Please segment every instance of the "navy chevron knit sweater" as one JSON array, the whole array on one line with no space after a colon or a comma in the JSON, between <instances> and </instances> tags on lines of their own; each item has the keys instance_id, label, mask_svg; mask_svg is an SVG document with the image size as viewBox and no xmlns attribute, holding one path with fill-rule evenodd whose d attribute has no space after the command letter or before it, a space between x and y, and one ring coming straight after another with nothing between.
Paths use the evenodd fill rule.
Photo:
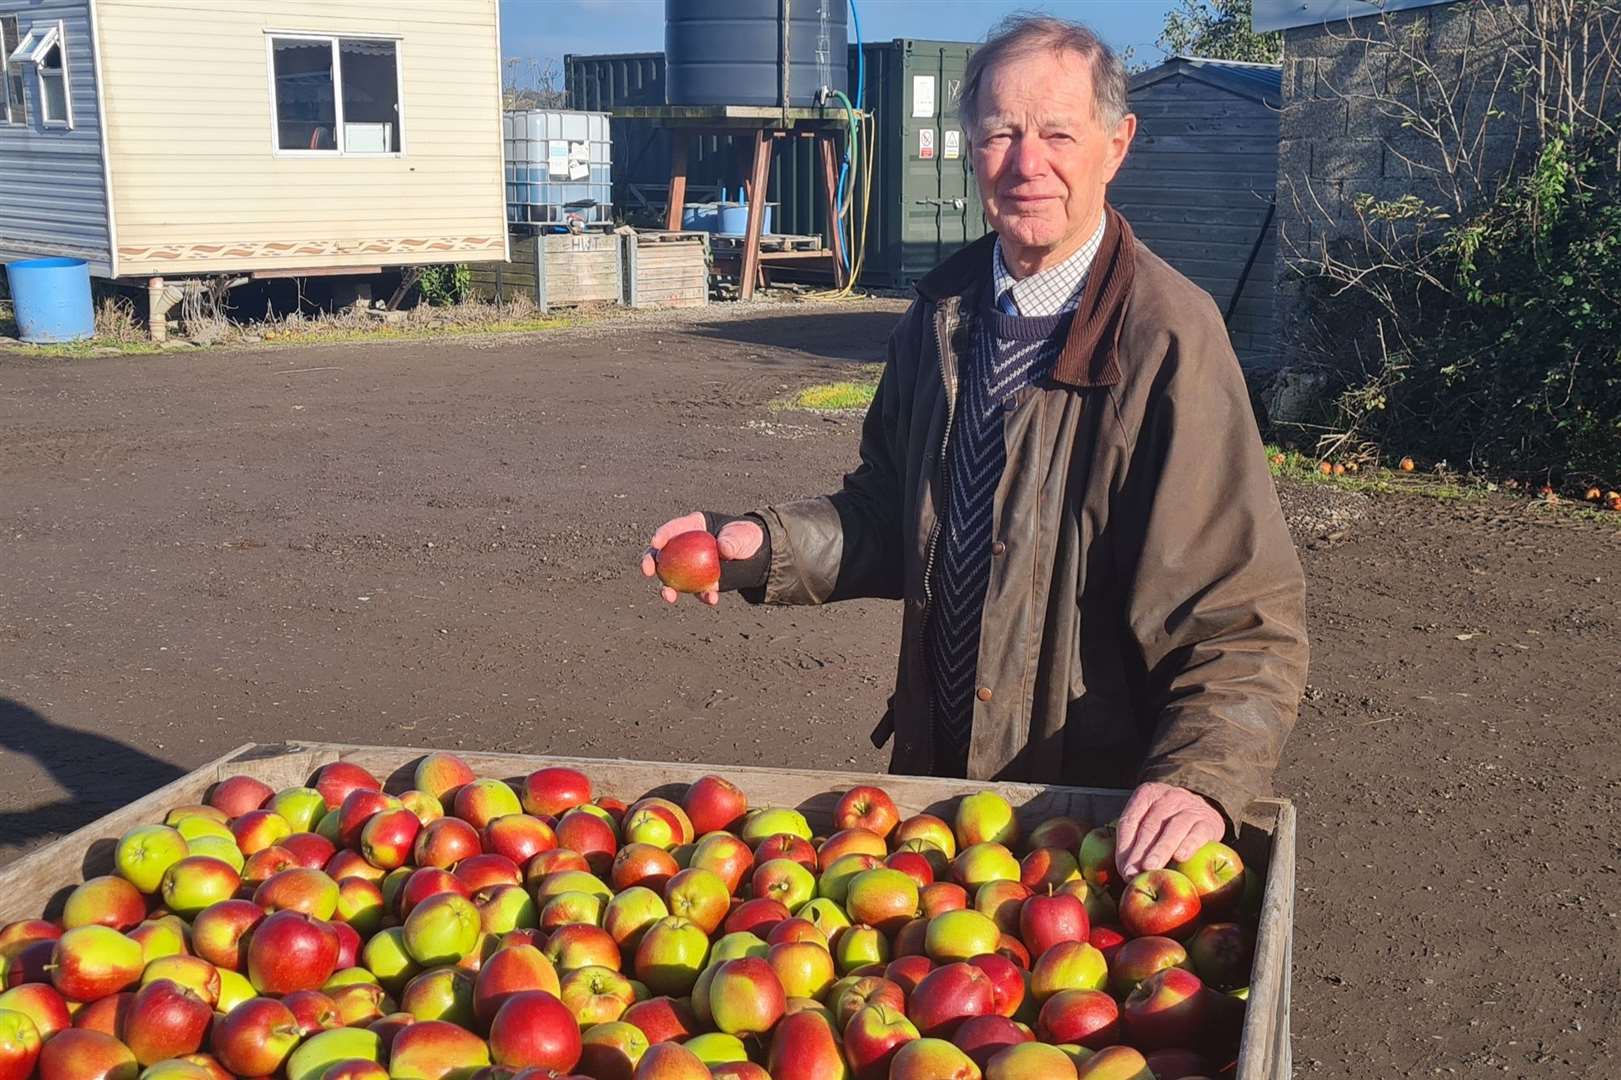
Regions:
<instances>
[{"instance_id":1,"label":"navy chevron knit sweater","mask_svg":"<svg viewBox=\"0 0 1621 1080\"><path fill-rule=\"evenodd\" d=\"M1048 375L1066 339L1073 313L1027 318L987 307L981 311L968 366L959 380L956 409L944 464L946 498L930 584L933 601L925 628L933 691L937 770L942 775L965 775L977 686L975 678L981 635L981 618L991 572L995 494L1006 465L1003 416L1021 405L1020 392Z\"/></svg>"}]
</instances>

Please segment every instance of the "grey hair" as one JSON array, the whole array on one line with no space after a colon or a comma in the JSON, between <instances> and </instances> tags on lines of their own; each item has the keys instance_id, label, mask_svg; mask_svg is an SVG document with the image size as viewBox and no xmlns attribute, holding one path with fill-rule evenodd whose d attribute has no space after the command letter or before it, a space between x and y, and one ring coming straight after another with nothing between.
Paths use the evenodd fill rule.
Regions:
<instances>
[{"instance_id":1,"label":"grey hair","mask_svg":"<svg viewBox=\"0 0 1621 1080\"><path fill-rule=\"evenodd\" d=\"M1044 49L1059 53L1074 52L1090 64L1094 117L1105 129L1113 129L1129 112L1127 75L1121 57L1085 25L1045 15L1016 13L996 24L985 43L970 56L958 96L960 116L972 139L980 119L980 96L990 71L1001 63Z\"/></svg>"}]
</instances>

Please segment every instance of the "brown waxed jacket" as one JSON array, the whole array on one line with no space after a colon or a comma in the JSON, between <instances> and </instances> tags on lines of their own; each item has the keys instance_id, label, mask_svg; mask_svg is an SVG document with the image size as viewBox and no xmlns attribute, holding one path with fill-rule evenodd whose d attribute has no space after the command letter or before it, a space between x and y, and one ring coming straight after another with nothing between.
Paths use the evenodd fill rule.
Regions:
<instances>
[{"instance_id":1,"label":"brown waxed jacket","mask_svg":"<svg viewBox=\"0 0 1621 1080\"><path fill-rule=\"evenodd\" d=\"M1007 464L995 498L992 569L983 615L968 771L970 776L1117 788L1151 780L1184 786L1216 802L1235 826L1249 800L1265 793L1296 714L1307 668L1303 575L1280 510L1239 368L1214 301L1137 242L1113 208L1064 348L1049 379L1024 390L1005 419ZM930 687L923 630L930 602L928 576L942 494L941 466L961 366L990 277L992 236L954 255L920 282L916 299L889 338L886 366L863 427L859 464L836 494L766 508L771 561L762 597L765 603L812 604L862 597L901 599L904 615L896 689L874 741L894 736L890 771L925 775L935 770Z\"/></svg>"}]
</instances>

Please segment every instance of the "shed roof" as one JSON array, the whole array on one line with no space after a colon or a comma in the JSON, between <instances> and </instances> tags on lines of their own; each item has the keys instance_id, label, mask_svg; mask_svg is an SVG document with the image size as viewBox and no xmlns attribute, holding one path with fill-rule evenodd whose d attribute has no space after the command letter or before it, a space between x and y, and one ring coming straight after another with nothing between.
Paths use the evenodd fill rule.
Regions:
<instances>
[{"instance_id":1,"label":"shed roof","mask_svg":"<svg viewBox=\"0 0 1621 1080\"><path fill-rule=\"evenodd\" d=\"M1282 106L1282 69L1280 64L1258 64L1189 56L1174 56L1157 66L1134 76L1129 83L1131 91L1180 75L1216 88L1275 107Z\"/></svg>"}]
</instances>

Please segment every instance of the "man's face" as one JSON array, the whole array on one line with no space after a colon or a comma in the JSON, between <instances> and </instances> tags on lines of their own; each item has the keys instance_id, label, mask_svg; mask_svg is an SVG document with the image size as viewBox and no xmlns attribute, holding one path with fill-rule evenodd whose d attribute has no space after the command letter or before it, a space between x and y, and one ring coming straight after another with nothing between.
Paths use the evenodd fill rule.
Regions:
<instances>
[{"instance_id":1,"label":"man's face","mask_svg":"<svg viewBox=\"0 0 1621 1080\"><path fill-rule=\"evenodd\" d=\"M1105 188L1123 161L1135 131L1136 117L1128 115L1112 129L1105 129L1095 118L1090 64L1076 53L1039 49L1007 60L988 72L979 107L980 117L973 143L973 161L987 219L1001 239L1005 256L1021 276L1060 262L1088 240L1097 226L1105 198Z\"/></svg>"}]
</instances>

